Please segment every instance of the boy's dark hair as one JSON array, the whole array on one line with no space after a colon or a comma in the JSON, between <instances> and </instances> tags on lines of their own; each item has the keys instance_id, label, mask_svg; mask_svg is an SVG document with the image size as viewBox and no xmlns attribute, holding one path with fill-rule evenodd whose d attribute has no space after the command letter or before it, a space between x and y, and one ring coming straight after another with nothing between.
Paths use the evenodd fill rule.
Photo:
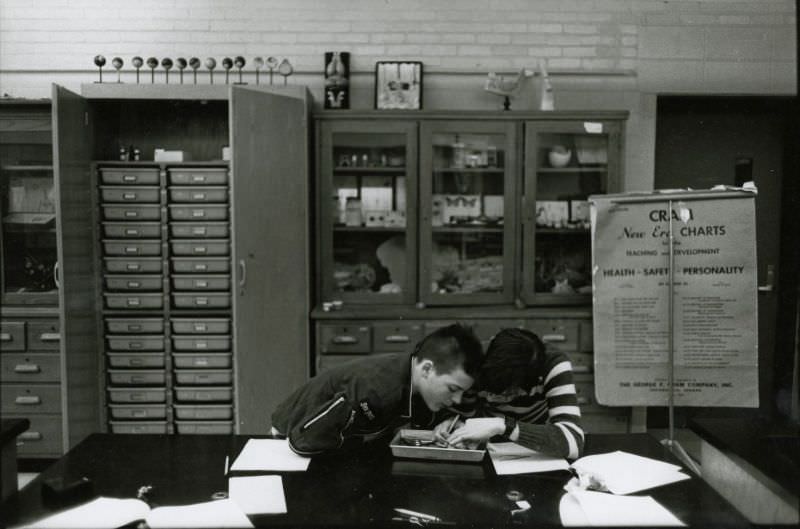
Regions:
<instances>
[{"instance_id":1,"label":"boy's dark hair","mask_svg":"<svg viewBox=\"0 0 800 529\"><path fill-rule=\"evenodd\" d=\"M461 366L468 375L474 378L478 376L484 358L482 345L471 329L461 324L456 323L438 329L428 335L417 344L413 354L420 359L430 359L434 364L438 374L449 373Z\"/></svg>"},{"instance_id":2,"label":"boy's dark hair","mask_svg":"<svg viewBox=\"0 0 800 529\"><path fill-rule=\"evenodd\" d=\"M536 378L543 372L546 356L545 346L536 334L528 330L513 328L500 330L492 339L487 349L485 362L482 367L477 386L492 393L501 393L508 388L515 387L529 390Z\"/></svg>"}]
</instances>

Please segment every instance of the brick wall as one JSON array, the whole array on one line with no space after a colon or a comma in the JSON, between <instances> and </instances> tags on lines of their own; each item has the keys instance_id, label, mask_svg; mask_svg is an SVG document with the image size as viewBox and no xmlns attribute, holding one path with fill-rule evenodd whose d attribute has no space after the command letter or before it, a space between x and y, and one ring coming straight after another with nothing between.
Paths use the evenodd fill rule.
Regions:
<instances>
[{"instance_id":1,"label":"brick wall","mask_svg":"<svg viewBox=\"0 0 800 529\"><path fill-rule=\"evenodd\" d=\"M0 0L0 91L19 97L48 97L52 81L75 90L98 77L91 60L98 52L106 57L105 80L117 79L109 61L115 56L124 58L123 82L135 82L130 60L134 55L162 57L216 57L243 55L250 64L256 55L290 59L296 70L287 82L307 85L320 102L323 52L336 49L351 52L352 87L351 107L371 108L373 98L372 74L376 60L417 59L425 64L425 108L501 108L499 99L481 90L487 71L511 73L522 67L535 67L538 59L545 58L552 75L557 108L573 109L596 108L629 110L626 189L651 189L655 125L655 95L661 93L796 94L796 2L787 0L329 0ZM536 108L536 79L511 106L518 109ZM252 65L246 65L246 81L254 82ZM157 69L157 82L164 82L163 68ZM224 78L218 65L216 83ZM203 69L199 82L209 82ZM141 80L149 82L149 71Z\"/></svg>"}]
</instances>

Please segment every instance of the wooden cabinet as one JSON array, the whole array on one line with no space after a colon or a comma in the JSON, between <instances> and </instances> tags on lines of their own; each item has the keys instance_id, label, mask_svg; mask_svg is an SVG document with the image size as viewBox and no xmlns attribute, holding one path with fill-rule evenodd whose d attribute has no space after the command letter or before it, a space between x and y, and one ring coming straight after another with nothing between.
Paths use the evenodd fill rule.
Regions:
<instances>
[{"instance_id":1,"label":"wooden cabinet","mask_svg":"<svg viewBox=\"0 0 800 529\"><path fill-rule=\"evenodd\" d=\"M0 175L1 263L0 381L2 388L0 412L4 418L28 418L31 427L18 438L21 444L18 451L20 457L58 457L90 433L101 430L96 347L97 337L94 320L94 288L93 245L88 170L73 170L70 164L80 151L70 137L59 137L60 120L69 111L47 100L31 101L2 100L0 104Z\"/></svg>"},{"instance_id":2,"label":"wooden cabinet","mask_svg":"<svg viewBox=\"0 0 800 529\"><path fill-rule=\"evenodd\" d=\"M100 382L104 428L117 433L269 433L269 415L280 399L308 378L309 295L308 152L309 96L304 87L285 88L197 85L165 86L84 84L81 97L57 87L56 99L75 108L73 126L86 151L73 165L88 174L90 202L84 212L92 212L96 301L95 326L101 330L94 352L102 368ZM180 151L180 161L155 160L155 150ZM223 160L223 147L230 147L231 160Z\"/></svg>"},{"instance_id":3,"label":"wooden cabinet","mask_svg":"<svg viewBox=\"0 0 800 529\"><path fill-rule=\"evenodd\" d=\"M587 431L625 431L631 428L630 409L603 408L594 401L591 311L591 247L587 199L590 194L620 191L625 112L439 112L322 112L317 115L318 174L317 187L318 303L312 314L315 325L317 371L366 354L411 350L419 339L438 327L457 321L469 323L485 346L497 331L506 327L527 328L537 333L551 350L565 352L573 364Z\"/></svg>"}]
</instances>

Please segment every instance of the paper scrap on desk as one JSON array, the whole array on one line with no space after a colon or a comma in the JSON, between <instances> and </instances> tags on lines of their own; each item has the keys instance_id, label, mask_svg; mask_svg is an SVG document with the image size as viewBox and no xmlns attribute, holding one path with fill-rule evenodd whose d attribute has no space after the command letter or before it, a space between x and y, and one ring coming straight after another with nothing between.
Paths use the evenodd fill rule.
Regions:
<instances>
[{"instance_id":1,"label":"paper scrap on desk","mask_svg":"<svg viewBox=\"0 0 800 529\"><path fill-rule=\"evenodd\" d=\"M570 527L575 526L632 526L636 527L653 526L684 526L686 525L650 496L619 496L602 492L588 491L575 491L563 495L559 507L562 525Z\"/></svg>"},{"instance_id":2,"label":"paper scrap on desk","mask_svg":"<svg viewBox=\"0 0 800 529\"><path fill-rule=\"evenodd\" d=\"M151 529L181 528L252 528L253 526L249 519L236 503L229 499L211 501L179 506L167 506L155 508L146 516L145 520Z\"/></svg>"},{"instance_id":3,"label":"paper scrap on desk","mask_svg":"<svg viewBox=\"0 0 800 529\"><path fill-rule=\"evenodd\" d=\"M621 451L617 451L608 453L592 455L583 457L573 462L572 466L581 477L590 476L598 482L603 484L607 490L615 494L628 494L679 481L689 479L688 475L680 472L680 466Z\"/></svg>"},{"instance_id":4,"label":"paper scrap on desk","mask_svg":"<svg viewBox=\"0 0 800 529\"><path fill-rule=\"evenodd\" d=\"M99 497L88 502L46 517L16 529L30 529L34 528L49 529L64 529L79 528L83 529L116 528L130 523L137 520L144 520L151 509L146 503L137 499L124 499L104 497Z\"/></svg>"},{"instance_id":5,"label":"paper scrap on desk","mask_svg":"<svg viewBox=\"0 0 800 529\"><path fill-rule=\"evenodd\" d=\"M229 498L235 502L245 514L277 514L286 513L287 509L281 476L275 475L262 476L233 477L229 479Z\"/></svg>"},{"instance_id":6,"label":"paper scrap on desk","mask_svg":"<svg viewBox=\"0 0 800 529\"><path fill-rule=\"evenodd\" d=\"M498 443L488 443L487 449L497 475L503 475L553 471L558 470L569 470L569 465L565 459L545 455L512 442L502 442Z\"/></svg>"},{"instance_id":7,"label":"paper scrap on desk","mask_svg":"<svg viewBox=\"0 0 800 529\"><path fill-rule=\"evenodd\" d=\"M311 459L300 456L291 450L287 439L249 439L230 469L234 471L306 471Z\"/></svg>"}]
</instances>

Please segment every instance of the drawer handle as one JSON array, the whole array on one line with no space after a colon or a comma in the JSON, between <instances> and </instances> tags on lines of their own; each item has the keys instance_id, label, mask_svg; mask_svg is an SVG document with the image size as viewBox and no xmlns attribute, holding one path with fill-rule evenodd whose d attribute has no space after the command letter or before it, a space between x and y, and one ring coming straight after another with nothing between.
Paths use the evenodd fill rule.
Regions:
<instances>
[{"instance_id":1,"label":"drawer handle","mask_svg":"<svg viewBox=\"0 0 800 529\"><path fill-rule=\"evenodd\" d=\"M194 217L201 218L205 216L205 211L203 210L193 210L192 212L192 216Z\"/></svg>"},{"instance_id":2,"label":"drawer handle","mask_svg":"<svg viewBox=\"0 0 800 529\"><path fill-rule=\"evenodd\" d=\"M204 324L195 324L194 326L194 330L197 332L204 332L207 330L207 326Z\"/></svg>"},{"instance_id":3,"label":"drawer handle","mask_svg":"<svg viewBox=\"0 0 800 529\"><path fill-rule=\"evenodd\" d=\"M385 342L388 343L408 343L410 340L409 336L403 335L389 335L385 337Z\"/></svg>"},{"instance_id":4,"label":"drawer handle","mask_svg":"<svg viewBox=\"0 0 800 529\"><path fill-rule=\"evenodd\" d=\"M16 373L40 373L41 369L39 365L35 364L19 364L15 366L14 371Z\"/></svg>"},{"instance_id":5,"label":"drawer handle","mask_svg":"<svg viewBox=\"0 0 800 529\"><path fill-rule=\"evenodd\" d=\"M4 332L0 334L0 341L3 342L8 342L12 341L12 336L10 333Z\"/></svg>"},{"instance_id":6,"label":"drawer handle","mask_svg":"<svg viewBox=\"0 0 800 529\"><path fill-rule=\"evenodd\" d=\"M351 336L335 336L331 341L335 344L341 345L354 344L358 343L358 338Z\"/></svg>"},{"instance_id":7,"label":"drawer handle","mask_svg":"<svg viewBox=\"0 0 800 529\"><path fill-rule=\"evenodd\" d=\"M199 350L203 349L207 349L208 345L208 343L206 342L196 342L195 348Z\"/></svg>"},{"instance_id":8,"label":"drawer handle","mask_svg":"<svg viewBox=\"0 0 800 529\"><path fill-rule=\"evenodd\" d=\"M130 378L131 383L141 383L145 381L146 380L144 376L142 375L134 375Z\"/></svg>"},{"instance_id":9,"label":"drawer handle","mask_svg":"<svg viewBox=\"0 0 800 529\"><path fill-rule=\"evenodd\" d=\"M141 285L140 282L136 281L129 281L127 284L128 288L140 288Z\"/></svg>"},{"instance_id":10,"label":"drawer handle","mask_svg":"<svg viewBox=\"0 0 800 529\"><path fill-rule=\"evenodd\" d=\"M131 396L131 400L134 401L141 401L146 399L146 395L142 393L132 393Z\"/></svg>"},{"instance_id":11,"label":"drawer handle","mask_svg":"<svg viewBox=\"0 0 800 529\"><path fill-rule=\"evenodd\" d=\"M137 271L140 269L140 265L135 263L129 263L126 265L126 269L130 271Z\"/></svg>"},{"instance_id":12,"label":"drawer handle","mask_svg":"<svg viewBox=\"0 0 800 529\"><path fill-rule=\"evenodd\" d=\"M203 246L198 246L193 248L193 253L198 254L205 254L207 251L207 247Z\"/></svg>"},{"instance_id":13,"label":"drawer handle","mask_svg":"<svg viewBox=\"0 0 800 529\"><path fill-rule=\"evenodd\" d=\"M39 339L43 342L56 342L60 341L61 337L60 333L41 333Z\"/></svg>"},{"instance_id":14,"label":"drawer handle","mask_svg":"<svg viewBox=\"0 0 800 529\"><path fill-rule=\"evenodd\" d=\"M137 247L126 247L125 249L125 253L128 254L138 254L139 250L139 248Z\"/></svg>"},{"instance_id":15,"label":"drawer handle","mask_svg":"<svg viewBox=\"0 0 800 529\"><path fill-rule=\"evenodd\" d=\"M205 381L210 380L210 376L208 375L204 375L200 374L202 375L197 375L196 380L201 381Z\"/></svg>"},{"instance_id":16,"label":"drawer handle","mask_svg":"<svg viewBox=\"0 0 800 529\"><path fill-rule=\"evenodd\" d=\"M131 331L140 331L142 328L143 327L139 324L129 324L128 326L128 330Z\"/></svg>"},{"instance_id":17,"label":"drawer handle","mask_svg":"<svg viewBox=\"0 0 800 529\"><path fill-rule=\"evenodd\" d=\"M139 233L138 229L125 229L125 234L129 236L135 236L139 235Z\"/></svg>"},{"instance_id":18,"label":"drawer handle","mask_svg":"<svg viewBox=\"0 0 800 529\"><path fill-rule=\"evenodd\" d=\"M135 200L136 198L136 194L134 193L123 193L123 199L126 200Z\"/></svg>"},{"instance_id":19,"label":"drawer handle","mask_svg":"<svg viewBox=\"0 0 800 529\"><path fill-rule=\"evenodd\" d=\"M201 183L205 182L205 175L192 175L192 181L196 183Z\"/></svg>"},{"instance_id":20,"label":"drawer handle","mask_svg":"<svg viewBox=\"0 0 800 529\"><path fill-rule=\"evenodd\" d=\"M208 305L208 298L203 297L200 297L196 298L195 304L199 306L203 306Z\"/></svg>"},{"instance_id":21,"label":"drawer handle","mask_svg":"<svg viewBox=\"0 0 800 529\"><path fill-rule=\"evenodd\" d=\"M206 194L204 193L197 193L193 194L193 199L196 200L203 200L206 198Z\"/></svg>"},{"instance_id":22,"label":"drawer handle","mask_svg":"<svg viewBox=\"0 0 800 529\"><path fill-rule=\"evenodd\" d=\"M36 441L41 440L43 436L40 432L34 431L29 431L19 434L18 438L23 441Z\"/></svg>"},{"instance_id":23,"label":"drawer handle","mask_svg":"<svg viewBox=\"0 0 800 529\"><path fill-rule=\"evenodd\" d=\"M208 282L204 280L198 280L195 282L195 286L198 288L208 288Z\"/></svg>"},{"instance_id":24,"label":"drawer handle","mask_svg":"<svg viewBox=\"0 0 800 529\"><path fill-rule=\"evenodd\" d=\"M209 365L207 359L202 358L200 359L196 359L193 364L197 367L205 367Z\"/></svg>"},{"instance_id":25,"label":"drawer handle","mask_svg":"<svg viewBox=\"0 0 800 529\"><path fill-rule=\"evenodd\" d=\"M199 263L194 265L194 267L196 271L206 271L208 267L206 266L208 265L201 263Z\"/></svg>"},{"instance_id":26,"label":"drawer handle","mask_svg":"<svg viewBox=\"0 0 800 529\"><path fill-rule=\"evenodd\" d=\"M135 182L138 180L137 179L136 175L123 175L122 180L126 182Z\"/></svg>"},{"instance_id":27,"label":"drawer handle","mask_svg":"<svg viewBox=\"0 0 800 529\"><path fill-rule=\"evenodd\" d=\"M135 218L138 216L138 212L136 211L125 211L124 216L127 217L131 218Z\"/></svg>"},{"instance_id":28,"label":"drawer handle","mask_svg":"<svg viewBox=\"0 0 800 529\"><path fill-rule=\"evenodd\" d=\"M145 417L147 416L147 412L144 410L133 410L132 413L132 417Z\"/></svg>"},{"instance_id":29,"label":"drawer handle","mask_svg":"<svg viewBox=\"0 0 800 529\"><path fill-rule=\"evenodd\" d=\"M32 395L34 396L16 396L15 403L19 405L36 405L41 404L41 398L38 396Z\"/></svg>"},{"instance_id":30,"label":"drawer handle","mask_svg":"<svg viewBox=\"0 0 800 529\"><path fill-rule=\"evenodd\" d=\"M139 358L133 358L129 359L129 365L134 366L138 366L143 364L143 360Z\"/></svg>"},{"instance_id":31,"label":"drawer handle","mask_svg":"<svg viewBox=\"0 0 800 529\"><path fill-rule=\"evenodd\" d=\"M544 334L541 338L543 342L565 342L567 337L563 334Z\"/></svg>"},{"instance_id":32,"label":"drawer handle","mask_svg":"<svg viewBox=\"0 0 800 529\"><path fill-rule=\"evenodd\" d=\"M204 227L195 227L192 229L192 233L195 235L205 235L206 233L206 228Z\"/></svg>"},{"instance_id":33,"label":"drawer handle","mask_svg":"<svg viewBox=\"0 0 800 529\"><path fill-rule=\"evenodd\" d=\"M141 349L143 346L142 342L135 342L131 341L133 342L129 342L129 347L132 349Z\"/></svg>"},{"instance_id":34,"label":"drawer handle","mask_svg":"<svg viewBox=\"0 0 800 529\"><path fill-rule=\"evenodd\" d=\"M140 305L140 301L139 298L128 298L127 301L127 306L138 306Z\"/></svg>"}]
</instances>

